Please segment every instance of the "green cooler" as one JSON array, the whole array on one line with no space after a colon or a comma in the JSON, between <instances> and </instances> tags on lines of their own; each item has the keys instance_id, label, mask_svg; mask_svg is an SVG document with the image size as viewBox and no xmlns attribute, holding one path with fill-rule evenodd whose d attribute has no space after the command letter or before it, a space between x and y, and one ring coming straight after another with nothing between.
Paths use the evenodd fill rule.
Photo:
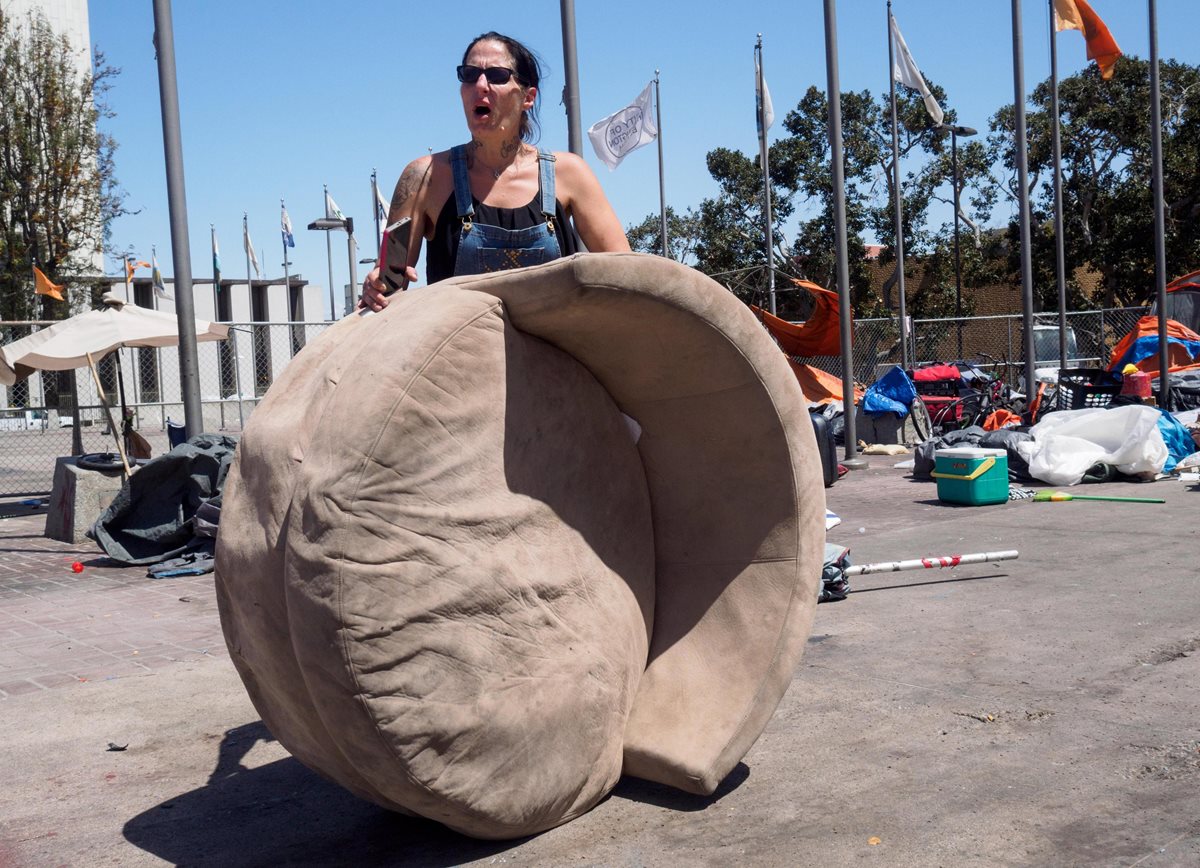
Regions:
<instances>
[{"instance_id":1,"label":"green cooler","mask_svg":"<svg viewBox=\"0 0 1200 868\"><path fill-rule=\"evenodd\" d=\"M932 475L937 481L938 498L945 502L969 505L980 505L1002 503L1008 500L1008 477L1007 454L1006 450L972 447L953 447L934 451L935 469Z\"/></svg>"}]
</instances>

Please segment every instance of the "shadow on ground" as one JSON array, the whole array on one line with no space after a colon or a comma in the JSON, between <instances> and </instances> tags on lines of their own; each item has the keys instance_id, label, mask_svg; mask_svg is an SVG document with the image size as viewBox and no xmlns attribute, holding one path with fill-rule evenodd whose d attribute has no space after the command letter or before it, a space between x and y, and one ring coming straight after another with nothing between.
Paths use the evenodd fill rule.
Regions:
<instances>
[{"instance_id":1,"label":"shadow on ground","mask_svg":"<svg viewBox=\"0 0 1200 868\"><path fill-rule=\"evenodd\" d=\"M122 830L128 842L170 863L197 866L269 866L285 864L342 864L360 866L420 865L448 866L495 856L529 839L509 841L482 841L468 838L431 821L399 815L362 800L322 778L291 757L249 770L240 763L257 741L274 740L261 721L227 731L218 750L217 764L206 785L172 798L129 820ZM739 787L749 776L749 768L740 763L712 796L698 796L646 781L623 778L609 796L687 812L702 810Z\"/></svg>"},{"instance_id":2,"label":"shadow on ground","mask_svg":"<svg viewBox=\"0 0 1200 868\"><path fill-rule=\"evenodd\" d=\"M207 785L172 798L127 821L122 832L132 844L168 862L192 866L272 866L284 864L340 864L361 866L420 865L454 865L500 853L518 842L475 841L430 821L399 815L362 800L322 778L291 757L250 770L239 762L257 740L272 740L263 723L257 722L228 731L220 745L216 767Z\"/></svg>"}]
</instances>

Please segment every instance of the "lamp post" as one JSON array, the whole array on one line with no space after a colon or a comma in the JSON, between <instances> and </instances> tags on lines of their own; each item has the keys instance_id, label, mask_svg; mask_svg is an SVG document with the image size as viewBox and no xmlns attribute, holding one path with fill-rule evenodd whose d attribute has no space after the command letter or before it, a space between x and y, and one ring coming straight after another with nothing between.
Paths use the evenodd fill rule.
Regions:
<instances>
[{"instance_id":1,"label":"lamp post","mask_svg":"<svg viewBox=\"0 0 1200 868\"><path fill-rule=\"evenodd\" d=\"M343 230L347 232L350 282L352 289L356 284L356 252L357 246L353 237L353 218L348 217L344 219L332 218L321 218L313 221L306 226L310 230L326 231L328 240L328 233L333 230ZM331 306L331 320L337 320L335 295L332 280L332 271L330 271L330 285L329 289Z\"/></svg>"},{"instance_id":2,"label":"lamp post","mask_svg":"<svg viewBox=\"0 0 1200 868\"><path fill-rule=\"evenodd\" d=\"M943 127L950 132L951 138L952 174L954 218L954 230L953 235L954 245L955 295L955 315L957 323L957 355L959 360L963 359L961 262L960 251L960 189L957 162L957 136L969 137L977 135L977 129L964 126L947 124Z\"/></svg>"}]
</instances>

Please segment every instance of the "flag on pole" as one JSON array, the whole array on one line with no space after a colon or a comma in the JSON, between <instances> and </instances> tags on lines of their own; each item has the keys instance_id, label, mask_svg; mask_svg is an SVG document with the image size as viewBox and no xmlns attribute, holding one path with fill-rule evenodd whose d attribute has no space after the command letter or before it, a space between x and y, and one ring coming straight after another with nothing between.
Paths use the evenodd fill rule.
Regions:
<instances>
[{"instance_id":1,"label":"flag on pole","mask_svg":"<svg viewBox=\"0 0 1200 868\"><path fill-rule=\"evenodd\" d=\"M152 287L155 295L166 300L173 300L173 298L167 293L158 263L157 264L156 252L152 252L152 260L151 264L152 272Z\"/></svg>"},{"instance_id":2,"label":"flag on pole","mask_svg":"<svg viewBox=\"0 0 1200 868\"><path fill-rule=\"evenodd\" d=\"M58 285L51 282L43 272L34 264L33 269L35 284L35 293L39 295L44 295L59 301L65 301L62 292L64 285Z\"/></svg>"},{"instance_id":3,"label":"flag on pole","mask_svg":"<svg viewBox=\"0 0 1200 868\"><path fill-rule=\"evenodd\" d=\"M327 191L325 191L325 203L326 217L345 221L345 216Z\"/></svg>"},{"instance_id":4,"label":"flag on pole","mask_svg":"<svg viewBox=\"0 0 1200 868\"><path fill-rule=\"evenodd\" d=\"M125 257L126 278L126 282L132 281L135 271L139 268L150 267L150 263L143 261L136 261L130 256Z\"/></svg>"},{"instance_id":5,"label":"flag on pole","mask_svg":"<svg viewBox=\"0 0 1200 868\"><path fill-rule=\"evenodd\" d=\"M597 157L613 171L629 153L655 140L658 134L652 107L652 80L643 90L633 103L597 122L589 128L588 135Z\"/></svg>"},{"instance_id":6,"label":"flag on pole","mask_svg":"<svg viewBox=\"0 0 1200 868\"><path fill-rule=\"evenodd\" d=\"M221 288L221 274L220 257L218 241L215 232L215 227L210 226L212 246L214 292L219 293Z\"/></svg>"},{"instance_id":7,"label":"flag on pole","mask_svg":"<svg viewBox=\"0 0 1200 868\"><path fill-rule=\"evenodd\" d=\"M379 216L380 222L386 222L389 209L389 203L384 197L376 182L373 181L376 202L376 206Z\"/></svg>"},{"instance_id":8,"label":"flag on pole","mask_svg":"<svg viewBox=\"0 0 1200 868\"><path fill-rule=\"evenodd\" d=\"M247 254L254 270L255 276L261 276L260 267L248 231L248 222L244 217L243 228L243 242L245 251Z\"/></svg>"},{"instance_id":9,"label":"flag on pole","mask_svg":"<svg viewBox=\"0 0 1200 868\"><path fill-rule=\"evenodd\" d=\"M1106 25L1093 10L1086 0L1054 0L1055 31L1071 29L1079 30L1085 38L1088 60L1096 60L1102 79L1111 79L1116 60L1123 55Z\"/></svg>"},{"instance_id":10,"label":"flag on pole","mask_svg":"<svg viewBox=\"0 0 1200 868\"><path fill-rule=\"evenodd\" d=\"M944 117L944 113L931 93L904 40L894 16L891 16L890 23L894 49L894 56L892 73L894 80L920 93L930 116L936 125L941 125Z\"/></svg>"},{"instance_id":11,"label":"flag on pole","mask_svg":"<svg viewBox=\"0 0 1200 868\"><path fill-rule=\"evenodd\" d=\"M756 88L756 124L758 135L763 136L773 123L774 117L773 107L769 90L761 69L760 55L756 51L755 58Z\"/></svg>"},{"instance_id":12,"label":"flag on pole","mask_svg":"<svg viewBox=\"0 0 1200 868\"><path fill-rule=\"evenodd\" d=\"M282 239L284 247L295 247L292 225L288 214L285 207L281 206L282 214L281 219Z\"/></svg>"}]
</instances>

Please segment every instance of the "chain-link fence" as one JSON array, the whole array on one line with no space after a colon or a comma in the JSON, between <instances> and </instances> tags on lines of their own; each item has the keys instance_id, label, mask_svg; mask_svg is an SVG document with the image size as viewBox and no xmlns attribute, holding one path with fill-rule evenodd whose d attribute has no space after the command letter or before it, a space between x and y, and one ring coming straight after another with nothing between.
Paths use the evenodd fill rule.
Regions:
<instances>
[{"instance_id":1,"label":"chain-link fence","mask_svg":"<svg viewBox=\"0 0 1200 868\"><path fill-rule=\"evenodd\" d=\"M122 392L136 428L157 455L169 450L167 423L184 421L176 348L127 348L106 356L97 364L99 390L88 368L63 372L37 372L9 387L0 386L0 497L50 492L56 457L73 455L74 420L78 418L81 447L84 453L116 451L114 436L99 396L102 390L119 427ZM199 344L197 351L204 431L239 434L258 402L292 357L329 325L328 323L233 323L228 341ZM995 369L1015 386L1023 366L1023 329L1020 315L951 320L915 320L910 334L910 359L916 363L967 359ZM1069 367L1098 366L1106 362L1115 343L1146 313L1145 307L1068 313ZM854 379L868 385L889 366L902 362L897 319L862 319L854 323ZM1056 313L1036 316L1035 347L1039 361L1057 368L1059 349ZM29 334L48 323L0 323L0 343L6 344ZM840 377L843 369L840 356L798 359Z\"/></svg>"},{"instance_id":2,"label":"chain-link fence","mask_svg":"<svg viewBox=\"0 0 1200 868\"><path fill-rule=\"evenodd\" d=\"M1023 372L1025 354L1022 316L1017 314L963 319L913 319L909 337L909 358L911 367L934 362L970 361L987 370L993 371L1013 387ZM1113 347L1149 310L1144 307L1071 312L1067 314L1067 367L1103 367L1108 363ZM853 343L854 379L866 386L890 367L902 363L899 323L898 319L861 319L854 322ZM1034 346L1036 366L1059 368L1060 347L1057 312L1034 316ZM841 357L813 357L797 359L840 377L842 373Z\"/></svg>"},{"instance_id":3,"label":"chain-link fence","mask_svg":"<svg viewBox=\"0 0 1200 868\"><path fill-rule=\"evenodd\" d=\"M76 419L82 453L116 452L116 443L111 425L121 426L122 394L136 431L148 441L155 456L169 450L167 424L184 422L177 348L125 348L99 359L95 378L87 367L72 371L38 371L10 386L0 386L0 496L38 495L50 492L56 457L73 455ZM294 355L330 324L326 323L232 323L229 340L197 345L203 431L239 434L263 394ZM51 323L0 323L0 343L8 344ZM112 422L100 399L101 393L111 408Z\"/></svg>"}]
</instances>

